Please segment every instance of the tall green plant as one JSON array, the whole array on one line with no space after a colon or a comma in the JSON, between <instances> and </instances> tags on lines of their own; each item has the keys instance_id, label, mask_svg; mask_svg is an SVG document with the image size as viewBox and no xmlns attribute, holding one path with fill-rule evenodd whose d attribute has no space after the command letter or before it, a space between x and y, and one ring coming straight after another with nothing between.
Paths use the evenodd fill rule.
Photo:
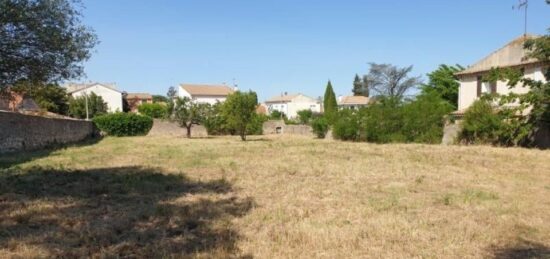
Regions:
<instances>
[{"instance_id":1,"label":"tall green plant","mask_svg":"<svg viewBox=\"0 0 550 259\"><path fill-rule=\"evenodd\" d=\"M336 97L330 80L329 80L326 87L323 103L324 105L323 110L324 108L324 115L329 123L330 124L334 123L335 117L338 109L337 104Z\"/></svg>"},{"instance_id":2,"label":"tall green plant","mask_svg":"<svg viewBox=\"0 0 550 259\"><path fill-rule=\"evenodd\" d=\"M242 140L246 141L247 129L254 119L256 107L258 103L256 93L251 91L245 93L238 91L234 93L229 95L224 103L223 103L221 111L226 120L227 127L234 130L238 134L239 134Z\"/></svg>"},{"instance_id":3,"label":"tall green plant","mask_svg":"<svg viewBox=\"0 0 550 259\"><path fill-rule=\"evenodd\" d=\"M107 104L103 101L102 97L97 95L93 92L86 96L82 96L74 98L71 97L69 100L69 114L73 117L77 118L82 119L86 118L87 112L90 119L96 116L101 115L107 113L108 108Z\"/></svg>"}]
</instances>

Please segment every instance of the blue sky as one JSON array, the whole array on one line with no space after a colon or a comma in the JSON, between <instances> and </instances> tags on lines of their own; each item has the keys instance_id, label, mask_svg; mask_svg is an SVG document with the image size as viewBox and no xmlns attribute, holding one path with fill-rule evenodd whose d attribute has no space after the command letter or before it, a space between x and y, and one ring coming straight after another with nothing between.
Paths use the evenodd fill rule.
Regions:
<instances>
[{"instance_id":1,"label":"blue sky","mask_svg":"<svg viewBox=\"0 0 550 259\"><path fill-rule=\"evenodd\" d=\"M369 62L390 63L400 66L414 65L413 75L425 75L441 64L471 64L523 33L523 12L511 9L518 0L464 0L460 1L424 0L407 1L403 0L370 1L364 0L174 0L84 0L83 22L95 30L101 42L96 48L92 57L85 65L86 77L80 81L116 82L119 88L128 92L145 92L164 95L169 87L183 83L231 83L234 78L242 91L251 89L257 92L261 101L284 92L299 92L315 97L323 95L327 80L331 79L337 95L350 94L354 74L367 74ZM545 0L530 0L528 33L544 34L550 25L550 5L545 4Z\"/></svg>"}]
</instances>

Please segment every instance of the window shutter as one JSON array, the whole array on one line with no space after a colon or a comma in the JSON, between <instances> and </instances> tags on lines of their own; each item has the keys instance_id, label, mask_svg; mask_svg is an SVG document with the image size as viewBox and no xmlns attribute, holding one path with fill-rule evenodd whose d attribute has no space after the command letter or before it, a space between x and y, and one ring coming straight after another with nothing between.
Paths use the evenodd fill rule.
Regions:
<instances>
[{"instance_id":1,"label":"window shutter","mask_svg":"<svg viewBox=\"0 0 550 259\"><path fill-rule=\"evenodd\" d=\"M479 76L477 78L477 97L480 97L482 92L482 78L483 77Z\"/></svg>"},{"instance_id":2,"label":"window shutter","mask_svg":"<svg viewBox=\"0 0 550 259\"><path fill-rule=\"evenodd\" d=\"M491 82L490 85L491 93L494 94L497 92L497 83L495 82Z\"/></svg>"}]
</instances>

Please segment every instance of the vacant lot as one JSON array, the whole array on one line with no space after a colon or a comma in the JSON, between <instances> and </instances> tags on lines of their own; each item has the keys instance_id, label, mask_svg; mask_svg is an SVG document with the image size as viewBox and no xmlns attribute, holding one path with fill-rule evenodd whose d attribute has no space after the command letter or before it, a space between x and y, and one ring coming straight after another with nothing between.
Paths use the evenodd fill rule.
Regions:
<instances>
[{"instance_id":1,"label":"vacant lot","mask_svg":"<svg viewBox=\"0 0 550 259\"><path fill-rule=\"evenodd\" d=\"M550 151L480 147L450 147L423 145L380 145L326 141L292 137L257 137L245 143L230 137L191 140L165 137L135 137L131 138L107 138L95 144L21 156L0 158L3 169L0 173L0 257L90 256L95 257L252 257L263 258L420 257L541 257L550 257Z\"/></svg>"}]
</instances>

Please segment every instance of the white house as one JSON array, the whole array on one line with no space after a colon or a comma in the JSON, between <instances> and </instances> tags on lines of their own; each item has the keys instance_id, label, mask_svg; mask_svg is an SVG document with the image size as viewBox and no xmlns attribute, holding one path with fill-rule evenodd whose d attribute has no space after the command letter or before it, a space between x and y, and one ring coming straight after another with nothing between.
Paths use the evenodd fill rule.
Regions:
<instances>
[{"instance_id":1,"label":"white house","mask_svg":"<svg viewBox=\"0 0 550 259\"><path fill-rule=\"evenodd\" d=\"M285 114L289 118L294 118L297 116L297 112L301 110L310 110L317 113L321 112L321 105L319 101L313 98L304 95L299 93L289 95L285 93L285 94L278 96L273 97L265 101L269 113L276 110Z\"/></svg>"},{"instance_id":2,"label":"white house","mask_svg":"<svg viewBox=\"0 0 550 259\"><path fill-rule=\"evenodd\" d=\"M213 85L191 84L181 84L178 90L178 97L187 97L196 102L201 103L205 103L214 104L218 102L224 102L228 95L236 91L238 89L223 85Z\"/></svg>"},{"instance_id":3,"label":"white house","mask_svg":"<svg viewBox=\"0 0 550 259\"><path fill-rule=\"evenodd\" d=\"M493 68L499 67L504 68L510 67L520 69L524 72L524 77L536 80L546 81L543 72L548 65L535 59L526 59L526 51L523 46L526 40L538 37L531 35L526 35L515 39L476 63L470 66L466 69L456 74L459 79L460 83L458 102L458 110L453 114L458 115L462 115L468 107L484 93L496 93L505 95L511 92L522 94L528 92L528 88L521 85L516 86L515 88L509 89L507 82L499 81L495 83L483 82L482 77Z\"/></svg>"},{"instance_id":4,"label":"white house","mask_svg":"<svg viewBox=\"0 0 550 259\"><path fill-rule=\"evenodd\" d=\"M341 109L358 109L364 107L366 107L369 103L369 97L361 96L339 96L338 101L338 108Z\"/></svg>"},{"instance_id":5,"label":"white house","mask_svg":"<svg viewBox=\"0 0 550 259\"><path fill-rule=\"evenodd\" d=\"M123 112L123 99L122 92L116 89L115 84L97 83L79 84L71 83L66 85L67 90L68 94L75 98L80 97L86 95L90 95L92 92L101 97L108 107L108 112Z\"/></svg>"}]
</instances>

